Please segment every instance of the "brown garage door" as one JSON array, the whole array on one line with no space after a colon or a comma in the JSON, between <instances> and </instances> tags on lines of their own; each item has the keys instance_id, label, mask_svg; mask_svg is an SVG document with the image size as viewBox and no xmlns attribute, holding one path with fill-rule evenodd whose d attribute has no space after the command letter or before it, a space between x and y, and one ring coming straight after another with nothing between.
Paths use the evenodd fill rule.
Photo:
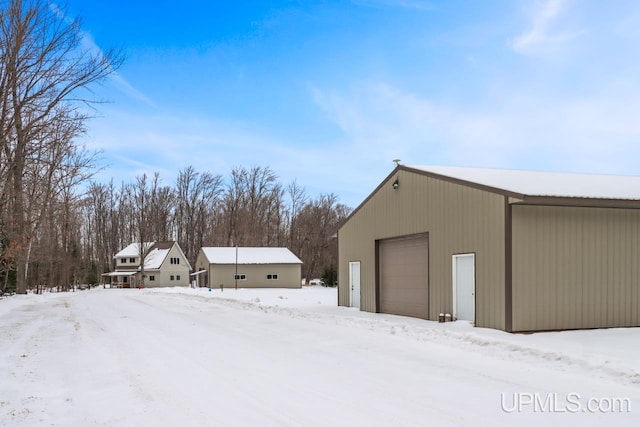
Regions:
<instances>
[{"instance_id":1,"label":"brown garage door","mask_svg":"<svg viewBox=\"0 0 640 427\"><path fill-rule=\"evenodd\" d=\"M428 319L428 236L423 235L416 237L387 240L379 241L379 306L380 312Z\"/></svg>"}]
</instances>

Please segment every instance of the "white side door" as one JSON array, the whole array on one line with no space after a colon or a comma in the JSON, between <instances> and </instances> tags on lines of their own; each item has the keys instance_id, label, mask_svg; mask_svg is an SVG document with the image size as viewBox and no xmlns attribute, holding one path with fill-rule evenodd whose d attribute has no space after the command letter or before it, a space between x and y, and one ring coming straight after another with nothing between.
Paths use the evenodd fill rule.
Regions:
<instances>
[{"instance_id":1,"label":"white side door","mask_svg":"<svg viewBox=\"0 0 640 427\"><path fill-rule=\"evenodd\" d=\"M350 297L350 306L353 307L360 308L360 261L354 262L349 262L349 275Z\"/></svg>"},{"instance_id":2,"label":"white side door","mask_svg":"<svg viewBox=\"0 0 640 427\"><path fill-rule=\"evenodd\" d=\"M475 254L462 254L458 255L453 255L453 315L455 319L475 322Z\"/></svg>"}]
</instances>

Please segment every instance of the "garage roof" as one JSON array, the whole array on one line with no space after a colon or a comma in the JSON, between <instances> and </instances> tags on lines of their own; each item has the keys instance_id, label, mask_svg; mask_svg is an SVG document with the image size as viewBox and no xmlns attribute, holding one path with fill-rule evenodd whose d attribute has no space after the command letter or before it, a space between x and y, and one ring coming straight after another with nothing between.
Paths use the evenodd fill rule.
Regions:
<instances>
[{"instance_id":1,"label":"garage roof","mask_svg":"<svg viewBox=\"0 0 640 427\"><path fill-rule=\"evenodd\" d=\"M210 263L215 264L236 264L236 248L237 250L237 264L302 264L302 261L297 257L287 248L261 247L203 247L202 250Z\"/></svg>"},{"instance_id":2,"label":"garage roof","mask_svg":"<svg viewBox=\"0 0 640 427\"><path fill-rule=\"evenodd\" d=\"M401 168L417 170L489 187L518 195L531 196L606 199L633 200L640 200L640 176L632 176L587 174L550 172L481 168L434 166L403 166Z\"/></svg>"}]
</instances>

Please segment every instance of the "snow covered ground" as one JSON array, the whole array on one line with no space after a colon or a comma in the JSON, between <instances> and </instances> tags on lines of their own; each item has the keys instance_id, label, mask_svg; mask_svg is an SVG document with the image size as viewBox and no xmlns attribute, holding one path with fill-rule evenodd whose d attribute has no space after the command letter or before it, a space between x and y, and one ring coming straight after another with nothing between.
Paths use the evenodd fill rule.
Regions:
<instances>
[{"instance_id":1,"label":"snow covered ground","mask_svg":"<svg viewBox=\"0 0 640 427\"><path fill-rule=\"evenodd\" d=\"M457 322L443 324L402 317L367 313L336 306L336 289L314 287L299 289L216 290L198 289L97 289L73 293L18 296L0 299L0 426L89 426L203 426L471 426L640 425L640 328L513 335Z\"/></svg>"}]
</instances>

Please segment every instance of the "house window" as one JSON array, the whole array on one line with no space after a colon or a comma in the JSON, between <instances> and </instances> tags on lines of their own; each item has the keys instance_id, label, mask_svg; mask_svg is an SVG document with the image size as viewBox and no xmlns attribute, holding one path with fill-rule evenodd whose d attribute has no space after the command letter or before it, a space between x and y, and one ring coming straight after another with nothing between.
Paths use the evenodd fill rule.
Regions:
<instances>
[{"instance_id":1,"label":"house window","mask_svg":"<svg viewBox=\"0 0 640 427\"><path fill-rule=\"evenodd\" d=\"M173 281L174 279L174 275L170 275L170 280Z\"/></svg>"},{"instance_id":2,"label":"house window","mask_svg":"<svg viewBox=\"0 0 640 427\"><path fill-rule=\"evenodd\" d=\"M121 261L122 264L127 263L127 259L126 258L122 258Z\"/></svg>"},{"instance_id":3,"label":"house window","mask_svg":"<svg viewBox=\"0 0 640 427\"><path fill-rule=\"evenodd\" d=\"M129 258L129 262L131 263L135 263L135 258Z\"/></svg>"},{"instance_id":4,"label":"house window","mask_svg":"<svg viewBox=\"0 0 640 427\"><path fill-rule=\"evenodd\" d=\"M173 257L171 258L170 259L170 263L173 264L179 264L180 259L177 257Z\"/></svg>"},{"instance_id":5,"label":"house window","mask_svg":"<svg viewBox=\"0 0 640 427\"><path fill-rule=\"evenodd\" d=\"M277 274L267 274L266 278L268 279L266 280L277 280L279 279L279 275Z\"/></svg>"},{"instance_id":6,"label":"house window","mask_svg":"<svg viewBox=\"0 0 640 427\"><path fill-rule=\"evenodd\" d=\"M154 275L150 275L149 278L150 281L155 281L155 277Z\"/></svg>"},{"instance_id":7,"label":"house window","mask_svg":"<svg viewBox=\"0 0 640 427\"><path fill-rule=\"evenodd\" d=\"M245 274L236 274L234 277L235 280L247 280L247 275Z\"/></svg>"},{"instance_id":8,"label":"house window","mask_svg":"<svg viewBox=\"0 0 640 427\"><path fill-rule=\"evenodd\" d=\"M176 275L176 280L179 281L180 279L180 275Z\"/></svg>"}]
</instances>

